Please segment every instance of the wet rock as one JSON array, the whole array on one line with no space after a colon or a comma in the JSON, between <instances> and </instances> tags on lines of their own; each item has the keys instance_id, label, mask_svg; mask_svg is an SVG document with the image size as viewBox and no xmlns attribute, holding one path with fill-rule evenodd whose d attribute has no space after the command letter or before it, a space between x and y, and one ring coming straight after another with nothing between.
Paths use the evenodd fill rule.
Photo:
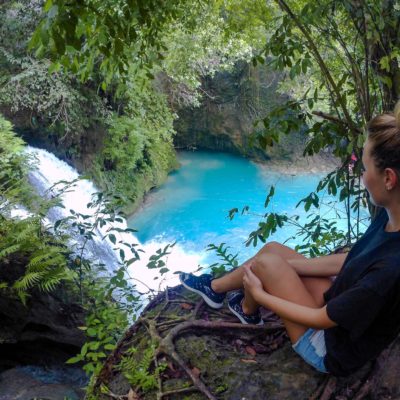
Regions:
<instances>
[{"instance_id":1,"label":"wet rock","mask_svg":"<svg viewBox=\"0 0 400 400\"><path fill-rule=\"evenodd\" d=\"M84 311L72 294L71 288L60 285L53 293L44 293L37 290L32 290L25 306L19 299L0 292L0 371L20 365L42 363L43 365L63 362L72 356L76 354L85 341L84 333L77 327L84 325ZM0 281L12 282L22 274L26 261L23 256L17 255L7 260L2 260L0 267Z\"/></svg>"},{"instance_id":2,"label":"wet rock","mask_svg":"<svg viewBox=\"0 0 400 400\"><path fill-rule=\"evenodd\" d=\"M84 325L84 311L79 305L72 289L61 284L53 293L44 293L37 290L32 291L25 305L17 298L13 297L8 293L0 292L0 400L29 400L33 399L66 400L77 400L83 398L85 392L80 388L86 385L86 378L80 366L67 367L64 362L78 353L85 340L84 334L78 327ZM26 261L23 255L17 254L2 262L0 266L0 281L5 281L11 283L22 274Z\"/></svg>"},{"instance_id":3,"label":"wet rock","mask_svg":"<svg viewBox=\"0 0 400 400\"><path fill-rule=\"evenodd\" d=\"M75 382L69 382L69 385L60 383L54 377L49 380L51 373L49 369L46 380L43 371L41 376L34 377L33 373L39 369L30 366L30 370L27 369L15 368L8 370L0 374L0 400L29 400L33 399L50 400L79 400L84 398L84 390L71 385ZM68 380L66 376L64 379ZM59 379L63 377L59 376Z\"/></svg>"}]
</instances>

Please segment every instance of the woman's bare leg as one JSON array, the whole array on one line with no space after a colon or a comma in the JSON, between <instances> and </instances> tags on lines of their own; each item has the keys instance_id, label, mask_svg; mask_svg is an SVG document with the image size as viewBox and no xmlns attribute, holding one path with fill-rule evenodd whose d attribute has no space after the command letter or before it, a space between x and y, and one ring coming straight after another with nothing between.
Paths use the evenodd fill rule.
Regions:
<instances>
[{"instance_id":1,"label":"woman's bare leg","mask_svg":"<svg viewBox=\"0 0 400 400\"><path fill-rule=\"evenodd\" d=\"M263 253L257 256L253 261L252 270L259 278L263 284L264 290L271 294L286 300L291 301L297 304L315 308L321 307L311 294L293 268L285 259L278 255L274 254ZM283 319L282 319L287 331L289 338L293 344L304 334L308 327ZM253 313L256 310L248 310Z\"/></svg>"},{"instance_id":2,"label":"woman's bare leg","mask_svg":"<svg viewBox=\"0 0 400 400\"><path fill-rule=\"evenodd\" d=\"M290 259L300 258L305 259L306 257L290 248L277 242L270 242L262 247L256 255L248 260L239 267L230 273L220 278L213 280L211 284L212 288L218 293L222 293L242 288L243 286L243 266L253 262L256 257L265 254L274 254L279 256L290 263ZM317 305L321 307L324 304L323 293L331 286L332 282L329 278L307 277L299 277L305 287L313 297ZM254 309L256 304L250 295L246 297L243 303L244 312L248 312L248 310Z\"/></svg>"},{"instance_id":3,"label":"woman's bare leg","mask_svg":"<svg viewBox=\"0 0 400 400\"><path fill-rule=\"evenodd\" d=\"M304 258L304 256L300 254L286 246L282 245L277 242L270 242L265 245L259 250L255 256L249 259L240 266L233 271L227 274L220 278L216 279L212 281L212 287L216 292L221 293L227 292L233 290L239 289L243 287L243 267L248 264L250 264L254 260L256 256L266 253L278 254L279 255L286 259L289 257L293 258L300 257Z\"/></svg>"}]
</instances>

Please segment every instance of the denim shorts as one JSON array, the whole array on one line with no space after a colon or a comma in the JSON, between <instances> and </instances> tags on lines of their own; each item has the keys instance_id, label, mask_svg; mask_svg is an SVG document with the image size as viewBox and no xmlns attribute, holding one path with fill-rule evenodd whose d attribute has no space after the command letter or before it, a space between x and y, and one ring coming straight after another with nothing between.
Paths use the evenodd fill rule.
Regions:
<instances>
[{"instance_id":1,"label":"denim shorts","mask_svg":"<svg viewBox=\"0 0 400 400\"><path fill-rule=\"evenodd\" d=\"M308 364L312 366L317 370L322 373L328 373L325 366L324 362L324 358L326 354L326 350L324 334L324 330L317 330L310 328L304 333L292 347L296 353L300 355Z\"/></svg>"}]
</instances>

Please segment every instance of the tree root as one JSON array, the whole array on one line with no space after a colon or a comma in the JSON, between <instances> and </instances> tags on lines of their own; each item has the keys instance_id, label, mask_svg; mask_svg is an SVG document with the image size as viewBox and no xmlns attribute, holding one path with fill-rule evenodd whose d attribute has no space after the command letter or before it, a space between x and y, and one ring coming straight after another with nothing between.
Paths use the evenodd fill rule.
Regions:
<instances>
[{"instance_id":1,"label":"tree root","mask_svg":"<svg viewBox=\"0 0 400 400\"><path fill-rule=\"evenodd\" d=\"M320 400L329 400L336 388L337 384L337 378L333 376L330 376L327 380L322 394L319 399Z\"/></svg>"},{"instance_id":2,"label":"tree root","mask_svg":"<svg viewBox=\"0 0 400 400\"><path fill-rule=\"evenodd\" d=\"M161 317L162 313L166 308L165 303L155 318L150 319L143 317L141 321L150 335L153 341L159 344L156 351L154 363L157 368L158 364L158 359L161 355L165 355L178 365L187 375L192 381L194 386L191 391L196 389L205 395L207 399L216 400L216 398L211 391L205 384L190 368L177 352L174 343L178 336L187 331L196 330L230 330L234 329L248 331L269 333L271 332L282 331L282 323L272 323L263 326L255 325L245 325L235 322L229 322L218 320L211 321L199 320L196 319L200 310L204 303L201 299L195 306L190 314L178 321L168 321L161 323L156 322ZM167 392L163 392L162 387L162 381L160 376L158 383L159 387L157 398L160 399L168 395ZM164 338L161 336L160 329L174 325L174 324L179 323L172 328ZM166 294L165 302L170 303L175 300L170 300Z\"/></svg>"},{"instance_id":3,"label":"tree root","mask_svg":"<svg viewBox=\"0 0 400 400\"><path fill-rule=\"evenodd\" d=\"M196 303L171 289L167 289L165 294L155 299L155 305L160 308L154 317L146 316L139 318L135 325L129 329L105 365L95 385L109 381L109 377L113 374L112 365L117 365L127 345L134 346L133 338L140 326L145 328L153 343L156 343L153 365L157 369L160 364L160 358L164 357L171 362L167 375L158 374L157 379L158 387L157 400L163 400L169 396L197 391L201 393L209 400L217 400L216 396L202 379L198 370L190 366L181 356L178 352L175 343L179 337L186 333L203 331L208 334L217 331L228 333L235 331L233 346L237 346L240 351L249 346L259 354L268 354L280 347L287 341L287 336L282 323L277 317L267 312L262 316L266 325L246 325L236 322L230 322L225 319L231 314L224 310L214 310L205 308L203 298ZM310 397L309 400L330 400L334 398L345 400L361 400L366 398L372 391L380 373L385 366L386 359L383 352L371 369L354 381L350 387L341 387L340 382L335 376L327 376ZM184 372L192 382L193 386L164 390L163 386L163 379L171 373L181 377ZM175 319L168 315L168 306L175 303L188 304L194 307L182 307L183 312ZM119 395L109 392L108 397L117 400L130 400L127 395ZM262 334L262 344L257 342ZM209 319L207 315L212 315L213 319Z\"/></svg>"},{"instance_id":4,"label":"tree root","mask_svg":"<svg viewBox=\"0 0 400 400\"><path fill-rule=\"evenodd\" d=\"M216 397L212 394L210 390L198 376L196 376L177 352L174 343L175 339L182 333L185 331L202 329L207 330L215 330L234 329L255 331L270 332L283 329L281 324L277 324L269 326L249 325L244 325L240 323L235 323L219 321L189 320L181 323L170 330L166 337L162 338L158 332L156 324L154 320L147 320L146 323L149 332L153 340L159 343L156 353L156 358L164 354L177 364L189 377L192 381L195 387L206 396L207 399L216 400ZM196 315L201 304L195 308L191 316L192 317ZM160 398L166 395L160 389L158 396Z\"/></svg>"},{"instance_id":5,"label":"tree root","mask_svg":"<svg viewBox=\"0 0 400 400\"><path fill-rule=\"evenodd\" d=\"M158 396L157 395L157 400L161 399L164 397L175 394L190 393L188 392L198 391L198 388L197 388L193 386L192 387L184 388L177 389L164 392Z\"/></svg>"}]
</instances>

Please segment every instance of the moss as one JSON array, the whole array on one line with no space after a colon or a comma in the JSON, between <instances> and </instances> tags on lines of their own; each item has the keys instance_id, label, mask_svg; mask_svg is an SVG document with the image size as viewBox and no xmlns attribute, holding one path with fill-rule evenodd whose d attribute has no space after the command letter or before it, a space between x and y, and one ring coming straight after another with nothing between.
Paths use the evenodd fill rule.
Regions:
<instances>
[{"instance_id":1,"label":"moss","mask_svg":"<svg viewBox=\"0 0 400 400\"><path fill-rule=\"evenodd\" d=\"M119 168L108 170L104 168L104 160L100 155L96 156L93 165L90 167L89 172L95 182L101 189L121 196L124 204L122 210L128 215L133 213L141 204L145 195L152 189L161 185L166 181L169 173L179 167L175 152L170 142L162 142L155 144L155 148L151 148L151 155L147 164L143 164L140 168Z\"/></svg>"}]
</instances>

